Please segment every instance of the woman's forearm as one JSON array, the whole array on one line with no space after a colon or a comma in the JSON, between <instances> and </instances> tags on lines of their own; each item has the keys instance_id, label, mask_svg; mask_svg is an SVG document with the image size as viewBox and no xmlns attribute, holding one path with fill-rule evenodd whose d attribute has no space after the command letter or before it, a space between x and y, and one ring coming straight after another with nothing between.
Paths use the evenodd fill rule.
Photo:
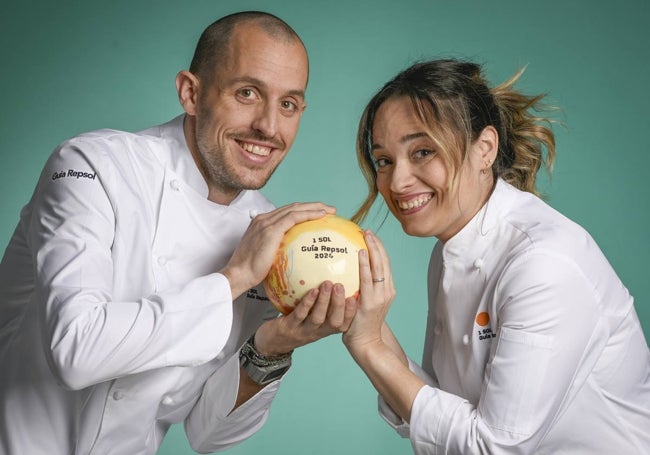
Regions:
<instances>
[{"instance_id":1,"label":"woman's forearm","mask_svg":"<svg viewBox=\"0 0 650 455\"><path fill-rule=\"evenodd\" d=\"M377 391L398 415L408 422L410 421L412 406L418 392L425 384L421 379L409 370L407 358L395 340L398 351L394 351L395 346L389 344L385 342L380 342L360 348L349 349L355 361L362 369L368 377ZM382 330L382 338L385 331Z\"/></svg>"}]
</instances>

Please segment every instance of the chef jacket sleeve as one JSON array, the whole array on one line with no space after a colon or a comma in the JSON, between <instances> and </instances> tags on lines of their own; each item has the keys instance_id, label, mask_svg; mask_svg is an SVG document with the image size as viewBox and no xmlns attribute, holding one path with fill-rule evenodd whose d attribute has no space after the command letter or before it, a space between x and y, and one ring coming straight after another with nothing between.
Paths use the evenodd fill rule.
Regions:
<instances>
[{"instance_id":1,"label":"chef jacket sleeve","mask_svg":"<svg viewBox=\"0 0 650 455\"><path fill-rule=\"evenodd\" d=\"M192 280L183 287L129 301L113 301L112 293L113 267L111 248L116 229L116 198L133 196L120 191L116 168L98 141L86 141L82 147L72 140L54 152L46 165L32 200L28 240L34 259L37 275L35 294L38 300L45 352L50 366L62 385L72 389L79 389L111 379L165 366L194 366L210 360L222 349L229 335L232 321L232 298L227 278L216 273ZM85 177L68 176L68 170L84 173ZM137 282L139 274L148 272L133 270L133 280ZM66 172L66 178L53 178L59 172Z\"/></svg>"},{"instance_id":2,"label":"chef jacket sleeve","mask_svg":"<svg viewBox=\"0 0 650 455\"><path fill-rule=\"evenodd\" d=\"M185 430L192 448L199 453L208 453L224 450L237 444L251 436L261 428L268 418L270 406L282 382L282 378L269 384L256 394L232 412L238 392L240 370L238 352L209 378L204 387L202 395L185 421Z\"/></svg>"},{"instance_id":3,"label":"chef jacket sleeve","mask_svg":"<svg viewBox=\"0 0 650 455\"><path fill-rule=\"evenodd\" d=\"M394 411L381 395L378 395L378 407L379 413L386 423L391 427L401 436L405 438L409 438L410 429L409 424ZM435 380L416 363L412 359L407 358L409 365L409 370L415 374L428 385L436 388L437 384Z\"/></svg>"},{"instance_id":4,"label":"chef jacket sleeve","mask_svg":"<svg viewBox=\"0 0 650 455\"><path fill-rule=\"evenodd\" d=\"M410 439L416 454L534 454L539 442L584 382L603 348L606 333L593 286L570 258L552 252L534 251L515 259L502 275L495 293L495 301L498 307L498 329L485 372L483 390L477 407L460 397L429 386L423 387L415 398L412 411Z\"/></svg>"}]
</instances>

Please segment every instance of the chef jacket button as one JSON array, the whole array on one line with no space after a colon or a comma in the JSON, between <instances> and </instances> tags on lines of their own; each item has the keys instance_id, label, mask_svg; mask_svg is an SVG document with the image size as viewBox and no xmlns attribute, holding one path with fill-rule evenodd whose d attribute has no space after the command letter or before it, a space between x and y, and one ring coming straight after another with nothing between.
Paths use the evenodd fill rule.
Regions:
<instances>
[{"instance_id":1,"label":"chef jacket button","mask_svg":"<svg viewBox=\"0 0 650 455\"><path fill-rule=\"evenodd\" d=\"M479 258L475 260L473 264L476 269L481 269L484 265L485 261L483 260L485 259Z\"/></svg>"},{"instance_id":2,"label":"chef jacket button","mask_svg":"<svg viewBox=\"0 0 650 455\"><path fill-rule=\"evenodd\" d=\"M124 396L122 392L118 391L114 391L112 395L113 399L117 401L121 400Z\"/></svg>"},{"instance_id":3,"label":"chef jacket button","mask_svg":"<svg viewBox=\"0 0 650 455\"><path fill-rule=\"evenodd\" d=\"M170 181L170 186L172 189L177 191L180 190L180 186L181 186L179 181L175 179Z\"/></svg>"},{"instance_id":4,"label":"chef jacket button","mask_svg":"<svg viewBox=\"0 0 650 455\"><path fill-rule=\"evenodd\" d=\"M161 257L158 257L157 262L159 266L164 266L167 262L167 258L163 256L159 256Z\"/></svg>"},{"instance_id":5,"label":"chef jacket button","mask_svg":"<svg viewBox=\"0 0 650 455\"><path fill-rule=\"evenodd\" d=\"M252 220L253 219L260 213L256 210L254 209L250 209L252 210L249 210L249 216Z\"/></svg>"},{"instance_id":6,"label":"chef jacket button","mask_svg":"<svg viewBox=\"0 0 650 455\"><path fill-rule=\"evenodd\" d=\"M462 341L463 345L467 346L469 343L469 338L468 334L464 334L462 338Z\"/></svg>"},{"instance_id":7,"label":"chef jacket button","mask_svg":"<svg viewBox=\"0 0 650 455\"><path fill-rule=\"evenodd\" d=\"M162 400L162 404L169 406L174 404L174 399L169 396L164 396Z\"/></svg>"}]
</instances>

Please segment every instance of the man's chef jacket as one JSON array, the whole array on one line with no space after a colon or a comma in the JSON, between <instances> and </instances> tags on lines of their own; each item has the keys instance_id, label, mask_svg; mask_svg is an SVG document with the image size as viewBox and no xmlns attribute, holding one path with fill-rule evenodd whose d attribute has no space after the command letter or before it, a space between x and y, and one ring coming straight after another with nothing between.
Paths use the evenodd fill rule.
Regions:
<instances>
[{"instance_id":1,"label":"man's chef jacket","mask_svg":"<svg viewBox=\"0 0 650 455\"><path fill-rule=\"evenodd\" d=\"M409 425L402 423L380 396L379 404L383 417L404 436L409 437L416 454L586 454L618 454L635 455L650 454L650 355L631 297L591 237L584 230L535 197L499 180L489 201L467 226L445 244L438 242L432 254L429 271L429 314L423 358L423 371L411 361L411 369L429 383L416 396Z\"/></svg>"},{"instance_id":2,"label":"man's chef jacket","mask_svg":"<svg viewBox=\"0 0 650 455\"><path fill-rule=\"evenodd\" d=\"M75 454L154 454L171 423L184 422L189 441L196 450L215 451L237 443L261 428L280 382L273 383L228 416L237 394L239 373L238 349L263 321L278 316L260 289L253 289L233 303L228 280L216 271L223 267L255 214L272 210L272 204L257 191L244 191L227 207L207 201L208 189L190 154L183 133L181 116L166 124L135 134L106 129L81 135L62 144L49 158L30 203L25 207L0 267L0 455Z\"/></svg>"}]
</instances>

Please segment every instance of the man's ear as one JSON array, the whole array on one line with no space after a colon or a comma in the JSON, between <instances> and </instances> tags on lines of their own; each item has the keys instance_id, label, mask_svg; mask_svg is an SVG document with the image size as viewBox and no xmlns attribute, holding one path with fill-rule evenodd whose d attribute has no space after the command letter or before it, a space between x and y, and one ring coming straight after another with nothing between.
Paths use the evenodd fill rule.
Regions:
<instances>
[{"instance_id":1,"label":"man's ear","mask_svg":"<svg viewBox=\"0 0 650 455\"><path fill-rule=\"evenodd\" d=\"M177 74L175 82L179 101L186 113L190 115L196 115L196 106L198 97L199 85L199 79L192 73L184 69Z\"/></svg>"}]
</instances>

